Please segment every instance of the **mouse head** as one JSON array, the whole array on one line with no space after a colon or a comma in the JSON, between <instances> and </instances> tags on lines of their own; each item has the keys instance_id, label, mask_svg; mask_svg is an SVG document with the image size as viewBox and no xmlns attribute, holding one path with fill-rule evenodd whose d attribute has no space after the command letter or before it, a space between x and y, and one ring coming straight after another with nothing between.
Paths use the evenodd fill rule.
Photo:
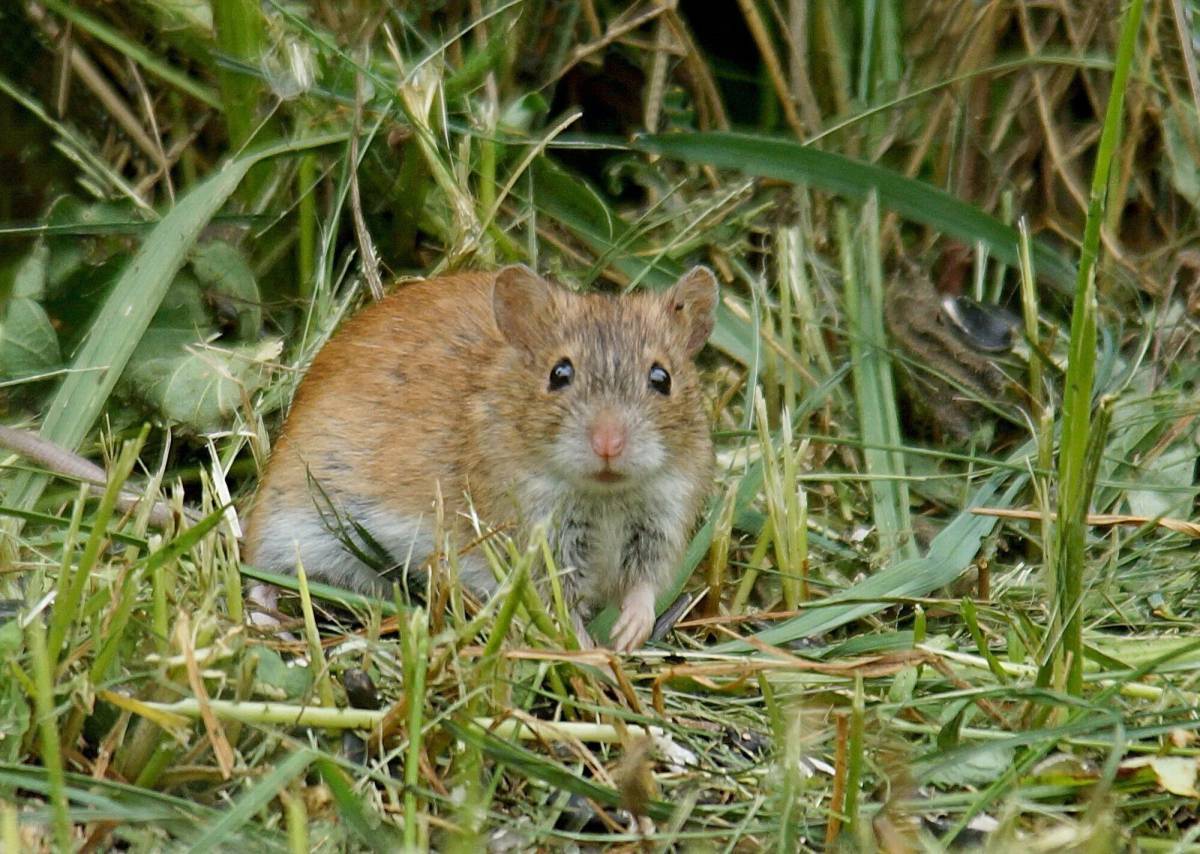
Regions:
<instances>
[{"instance_id":1,"label":"mouse head","mask_svg":"<svg viewBox=\"0 0 1200 854\"><path fill-rule=\"evenodd\" d=\"M496 328L512 348L507 369L520 387L517 432L547 463L552 475L584 491L624 490L688 462L688 455L706 457L709 447L708 427L693 360L713 330L718 293L715 277L706 267L695 267L664 293L641 292L627 295L575 294L545 281L524 266L512 266L498 272L492 293Z\"/></svg>"}]
</instances>

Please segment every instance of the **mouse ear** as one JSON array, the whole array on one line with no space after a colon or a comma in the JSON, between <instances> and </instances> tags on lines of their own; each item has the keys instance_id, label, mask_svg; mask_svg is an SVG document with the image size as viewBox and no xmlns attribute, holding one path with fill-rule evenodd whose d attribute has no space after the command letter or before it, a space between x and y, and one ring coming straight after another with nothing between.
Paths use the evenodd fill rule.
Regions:
<instances>
[{"instance_id":1,"label":"mouse ear","mask_svg":"<svg viewBox=\"0 0 1200 854\"><path fill-rule=\"evenodd\" d=\"M703 346L712 332L715 324L715 315L718 298L718 283L712 271L704 266L696 266L679 279L664 295L665 304L673 323L677 324L686 342L686 350L689 357L695 355Z\"/></svg>"},{"instance_id":2,"label":"mouse ear","mask_svg":"<svg viewBox=\"0 0 1200 854\"><path fill-rule=\"evenodd\" d=\"M496 275L492 293L493 312L496 325L502 336L513 345L529 349L543 336L543 320L552 300L551 286L526 265L511 265L501 269Z\"/></svg>"}]
</instances>

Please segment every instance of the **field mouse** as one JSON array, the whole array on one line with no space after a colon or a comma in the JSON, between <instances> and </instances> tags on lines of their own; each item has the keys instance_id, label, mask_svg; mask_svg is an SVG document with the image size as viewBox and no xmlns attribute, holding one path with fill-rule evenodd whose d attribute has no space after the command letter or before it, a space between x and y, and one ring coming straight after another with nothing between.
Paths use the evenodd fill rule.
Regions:
<instances>
[{"instance_id":1,"label":"field mouse","mask_svg":"<svg viewBox=\"0 0 1200 854\"><path fill-rule=\"evenodd\" d=\"M647 640L655 619L655 599L676 570L712 480L713 448L693 359L713 329L719 288L711 271L697 266L664 293L641 292L618 296L573 293L518 265L490 273L463 273L408 284L354 316L320 351L300 386L248 519L244 555L247 562L274 571L293 572L298 552L308 575L346 588L380 591L380 576L346 547L347 528L335 531L321 505L338 507L397 562L417 564L434 553L434 499L438 487L445 503L445 523L457 548L475 539L468 509L487 524L526 527L545 522L575 627L586 644L585 622L606 604L620 607L610 640L616 651L634 650ZM481 555L467 553L463 559L463 582L485 595L495 584Z\"/></svg>"}]
</instances>

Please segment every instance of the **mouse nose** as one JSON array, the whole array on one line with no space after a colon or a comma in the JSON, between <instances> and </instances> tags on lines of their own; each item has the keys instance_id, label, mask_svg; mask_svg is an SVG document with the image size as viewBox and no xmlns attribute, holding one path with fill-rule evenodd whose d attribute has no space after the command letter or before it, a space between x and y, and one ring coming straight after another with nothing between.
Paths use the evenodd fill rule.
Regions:
<instances>
[{"instance_id":1,"label":"mouse nose","mask_svg":"<svg viewBox=\"0 0 1200 854\"><path fill-rule=\"evenodd\" d=\"M610 462L621 454L625 446L627 437L625 427L613 418L600 418L594 423L590 432L590 441L591 447L595 454L606 462Z\"/></svg>"}]
</instances>

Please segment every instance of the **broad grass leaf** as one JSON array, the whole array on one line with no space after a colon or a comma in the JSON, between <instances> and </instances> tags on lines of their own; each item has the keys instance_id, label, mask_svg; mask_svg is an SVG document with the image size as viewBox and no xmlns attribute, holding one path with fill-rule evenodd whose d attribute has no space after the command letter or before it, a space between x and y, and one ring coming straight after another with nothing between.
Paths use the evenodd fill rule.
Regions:
<instances>
[{"instance_id":1,"label":"broad grass leaf","mask_svg":"<svg viewBox=\"0 0 1200 854\"><path fill-rule=\"evenodd\" d=\"M1016 230L988 214L938 188L870 163L813 148L795 141L767 136L722 132L645 135L634 140L634 149L690 162L737 170L745 174L811 186L851 198L864 199L875 192L882 207L955 237L971 245L982 241L995 256L1014 267L1018 262L1018 236ZM1047 245L1034 240L1033 253L1037 274L1065 290L1074 288L1076 269Z\"/></svg>"}]
</instances>

